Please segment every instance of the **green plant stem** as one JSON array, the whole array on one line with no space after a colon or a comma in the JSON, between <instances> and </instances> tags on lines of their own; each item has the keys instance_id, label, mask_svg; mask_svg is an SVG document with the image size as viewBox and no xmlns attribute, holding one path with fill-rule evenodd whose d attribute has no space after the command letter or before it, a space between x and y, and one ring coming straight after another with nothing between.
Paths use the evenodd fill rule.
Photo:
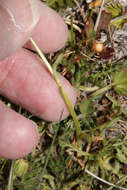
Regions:
<instances>
[{"instance_id":1,"label":"green plant stem","mask_svg":"<svg viewBox=\"0 0 127 190\"><path fill-rule=\"evenodd\" d=\"M75 112L69 98L68 97L59 79L57 75L57 73L56 69L58 64L62 58L62 56L63 58L62 53L57 59L53 66L53 71L54 77L57 83L57 85L58 85L62 96L65 101L66 104L72 116L75 123L76 128L77 138L79 139L81 133L80 124L78 120Z\"/></svg>"},{"instance_id":2,"label":"green plant stem","mask_svg":"<svg viewBox=\"0 0 127 190\"><path fill-rule=\"evenodd\" d=\"M0 173L1 173L7 162L7 160L4 160L4 161L0 169Z\"/></svg>"},{"instance_id":3,"label":"green plant stem","mask_svg":"<svg viewBox=\"0 0 127 190\"><path fill-rule=\"evenodd\" d=\"M39 55L44 63L47 67L54 78L56 82L59 87L61 94L61 95L64 100L66 104L68 109L69 109L71 115L74 121L76 129L77 139L79 139L81 131L80 124L77 118L76 114L70 101L60 81L57 75L56 68L58 64L59 64L63 57L63 55L62 54L58 56L58 57L55 63L54 64L53 70L52 68L48 61L47 60L44 55L39 48L35 42L31 37L30 39L31 43L32 43L36 50Z\"/></svg>"},{"instance_id":4,"label":"green plant stem","mask_svg":"<svg viewBox=\"0 0 127 190\"><path fill-rule=\"evenodd\" d=\"M40 190L41 186L42 185L40 185L43 179L47 165L48 165L49 158L51 154L53 147L57 134L59 128L57 125L57 128L55 132L55 134L53 138L53 140L51 144L50 149L47 156L44 167L42 171L40 179L40 183L38 185L36 190Z\"/></svg>"},{"instance_id":5,"label":"green plant stem","mask_svg":"<svg viewBox=\"0 0 127 190\"><path fill-rule=\"evenodd\" d=\"M76 47L75 46L75 40L73 27L73 18L71 18L71 32L70 30L71 34L71 38L72 48Z\"/></svg>"},{"instance_id":6,"label":"green plant stem","mask_svg":"<svg viewBox=\"0 0 127 190\"><path fill-rule=\"evenodd\" d=\"M79 85L78 89L84 91L88 92L92 92L99 89L100 88L96 86L92 87L80 86Z\"/></svg>"},{"instance_id":7,"label":"green plant stem","mask_svg":"<svg viewBox=\"0 0 127 190\"><path fill-rule=\"evenodd\" d=\"M91 98L93 98L99 95L112 88L115 84L116 83L110 83L112 84L108 85L107 86L100 89L99 89L90 95Z\"/></svg>"},{"instance_id":8,"label":"green plant stem","mask_svg":"<svg viewBox=\"0 0 127 190\"><path fill-rule=\"evenodd\" d=\"M51 66L47 60L44 55L39 48L35 42L31 37L30 39L29 39L34 47L37 51L37 52L42 60L43 60L43 62L46 66L52 75L53 75L53 70Z\"/></svg>"},{"instance_id":9,"label":"green plant stem","mask_svg":"<svg viewBox=\"0 0 127 190\"><path fill-rule=\"evenodd\" d=\"M11 167L9 175L8 185L7 190L13 190L13 172L15 160L12 160Z\"/></svg>"}]
</instances>

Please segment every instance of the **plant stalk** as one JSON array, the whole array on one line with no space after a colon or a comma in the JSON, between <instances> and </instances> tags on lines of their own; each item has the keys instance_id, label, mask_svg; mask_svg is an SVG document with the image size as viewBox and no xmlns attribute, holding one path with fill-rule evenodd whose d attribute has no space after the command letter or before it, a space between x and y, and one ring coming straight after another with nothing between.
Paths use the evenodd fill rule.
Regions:
<instances>
[{"instance_id":1,"label":"plant stalk","mask_svg":"<svg viewBox=\"0 0 127 190\"><path fill-rule=\"evenodd\" d=\"M55 63L54 62L54 66L53 69L47 60L44 55L39 48L35 42L31 37L30 40L32 44L41 58L44 63L47 67L54 78L60 90L61 95L65 102L69 111L70 111L70 113L74 121L76 129L77 139L79 139L81 132L80 124L77 118L76 114L72 105L62 85L57 75L56 68L59 63L63 57L62 53L59 57L58 55L58 57Z\"/></svg>"},{"instance_id":2,"label":"plant stalk","mask_svg":"<svg viewBox=\"0 0 127 190\"><path fill-rule=\"evenodd\" d=\"M44 55L39 48L35 42L31 37L30 39L29 39L34 47L37 51L37 52L42 60L43 60L43 62L46 66L52 75L53 75L53 70L51 66L47 60Z\"/></svg>"},{"instance_id":3,"label":"plant stalk","mask_svg":"<svg viewBox=\"0 0 127 190\"><path fill-rule=\"evenodd\" d=\"M99 89L90 95L91 98L93 98L99 95L112 88L115 84L116 83L112 83L108 85L100 89Z\"/></svg>"},{"instance_id":4,"label":"plant stalk","mask_svg":"<svg viewBox=\"0 0 127 190\"><path fill-rule=\"evenodd\" d=\"M100 21L101 15L105 1L106 0L102 0L102 2L98 16L95 24L94 31L96 32Z\"/></svg>"},{"instance_id":5,"label":"plant stalk","mask_svg":"<svg viewBox=\"0 0 127 190\"><path fill-rule=\"evenodd\" d=\"M13 172L15 160L12 160L11 167L9 175L8 185L7 190L13 190Z\"/></svg>"}]
</instances>

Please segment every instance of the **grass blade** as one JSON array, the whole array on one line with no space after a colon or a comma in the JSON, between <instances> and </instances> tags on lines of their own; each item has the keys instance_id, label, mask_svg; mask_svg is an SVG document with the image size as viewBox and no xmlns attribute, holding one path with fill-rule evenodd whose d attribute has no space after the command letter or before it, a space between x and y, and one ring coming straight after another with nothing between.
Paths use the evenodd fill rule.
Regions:
<instances>
[{"instance_id":1,"label":"grass blade","mask_svg":"<svg viewBox=\"0 0 127 190\"><path fill-rule=\"evenodd\" d=\"M51 144L50 149L47 156L44 167L41 174L40 179L40 183L38 185L36 190L40 190L41 186L41 183L43 179L45 172L49 159L50 155L52 151L53 146L56 138L59 127L58 125L57 128L55 132L55 134L53 138L53 140Z\"/></svg>"},{"instance_id":2,"label":"grass blade","mask_svg":"<svg viewBox=\"0 0 127 190\"><path fill-rule=\"evenodd\" d=\"M9 177L8 185L7 190L13 190L13 172L15 160L12 160L10 172Z\"/></svg>"}]
</instances>

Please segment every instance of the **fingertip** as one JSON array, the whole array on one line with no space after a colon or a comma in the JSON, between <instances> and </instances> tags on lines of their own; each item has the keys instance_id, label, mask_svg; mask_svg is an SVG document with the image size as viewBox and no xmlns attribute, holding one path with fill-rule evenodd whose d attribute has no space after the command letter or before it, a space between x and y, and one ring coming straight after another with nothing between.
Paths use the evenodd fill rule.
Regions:
<instances>
[{"instance_id":1,"label":"fingertip","mask_svg":"<svg viewBox=\"0 0 127 190\"><path fill-rule=\"evenodd\" d=\"M37 144L38 140L38 135L37 126L36 128L34 123L29 120L19 114L7 107L1 102L0 103L0 156L4 158L10 159L14 159L21 158L27 155L34 150Z\"/></svg>"},{"instance_id":2,"label":"fingertip","mask_svg":"<svg viewBox=\"0 0 127 190\"><path fill-rule=\"evenodd\" d=\"M55 52L63 48L67 40L68 36L68 30L67 26L62 18L52 9L47 6L43 3L39 2L40 8L40 18L39 22L36 27L34 34L32 37L35 41L39 47L44 53ZM28 43L24 46L30 49L34 50L30 42L26 42Z\"/></svg>"}]
</instances>

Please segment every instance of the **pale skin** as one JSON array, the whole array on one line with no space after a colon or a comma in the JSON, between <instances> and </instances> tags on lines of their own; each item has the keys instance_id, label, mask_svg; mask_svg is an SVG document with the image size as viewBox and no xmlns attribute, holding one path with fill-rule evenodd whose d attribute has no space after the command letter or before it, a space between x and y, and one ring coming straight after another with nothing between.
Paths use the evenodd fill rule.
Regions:
<instances>
[{"instance_id":1,"label":"pale skin","mask_svg":"<svg viewBox=\"0 0 127 190\"><path fill-rule=\"evenodd\" d=\"M66 118L69 114L69 112L60 94L59 89L55 81L38 57L36 56L30 51L23 48L26 47L33 50L34 49L28 39L32 37L40 48L45 53L54 52L64 47L68 34L68 29L62 18L54 11L38 0L24 0L20 1L14 0L0 0L0 25L1 23L0 37L0 94L6 97L13 102L25 108L33 114L47 121L59 121L62 112L62 119ZM31 121L7 107L1 100L0 103L0 156L5 158L14 159L23 157L30 153L36 146L38 142L38 133L37 126ZM76 94L70 83L63 77L60 74L59 77L74 107L76 100Z\"/></svg>"}]
</instances>

